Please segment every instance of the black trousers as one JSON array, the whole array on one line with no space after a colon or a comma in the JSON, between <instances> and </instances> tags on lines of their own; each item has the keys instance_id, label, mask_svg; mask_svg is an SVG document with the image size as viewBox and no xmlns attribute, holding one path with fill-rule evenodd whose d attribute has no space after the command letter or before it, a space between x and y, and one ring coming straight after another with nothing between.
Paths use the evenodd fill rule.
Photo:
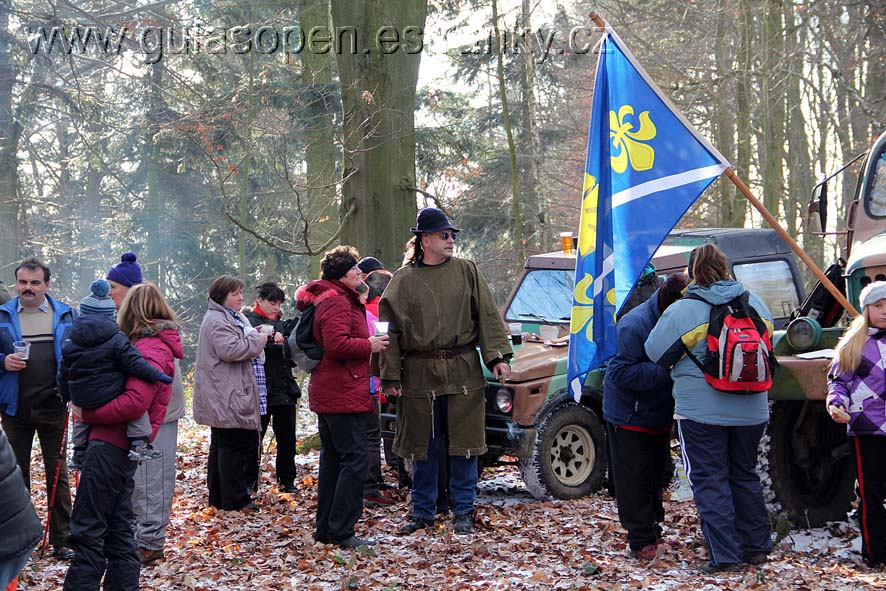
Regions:
<instances>
[{"instance_id":1,"label":"black trousers","mask_svg":"<svg viewBox=\"0 0 886 591\"><path fill-rule=\"evenodd\" d=\"M670 481L674 467L670 455L670 431L659 435L619 428L607 422L611 462L610 473L614 481L619 520L628 533L627 538L630 548L635 551L656 543L660 533L660 524L664 518L662 494Z\"/></svg>"},{"instance_id":2,"label":"black trousers","mask_svg":"<svg viewBox=\"0 0 886 591\"><path fill-rule=\"evenodd\" d=\"M250 477L258 460L259 448L259 432L246 429L227 429L212 427L207 472L207 481L210 506L225 510L240 510L251 502L250 489Z\"/></svg>"},{"instance_id":3,"label":"black trousers","mask_svg":"<svg viewBox=\"0 0 886 591\"><path fill-rule=\"evenodd\" d=\"M56 494L52 510L49 537L50 543L54 546L67 546L70 532L71 508L71 495L67 468L65 459L61 454L66 415L64 407L59 400L58 405L29 409L19 408L16 416L2 414L2 426L12 448L26 485L30 491L30 473L31 451L35 433L39 439L44 465L47 496L51 495L56 471L59 472Z\"/></svg>"},{"instance_id":4,"label":"black trousers","mask_svg":"<svg viewBox=\"0 0 886 591\"><path fill-rule=\"evenodd\" d=\"M296 405L286 405L284 406L268 406L268 414L261 416L261 439L263 443L269 425L273 427L274 436L277 442L277 448L275 468L277 482L284 486L293 485L296 477L296 468L294 459L296 452ZM255 480L258 481L259 474L257 472Z\"/></svg>"},{"instance_id":5,"label":"black trousers","mask_svg":"<svg viewBox=\"0 0 886 591\"><path fill-rule=\"evenodd\" d=\"M886 494L886 437L874 435L863 435L850 438L857 465L858 478L861 500L857 513L860 528L862 535L862 555L865 562L872 566L886 563L886 509L884 503Z\"/></svg>"},{"instance_id":6,"label":"black trousers","mask_svg":"<svg viewBox=\"0 0 886 591\"><path fill-rule=\"evenodd\" d=\"M367 447L366 426L370 413L354 414L318 414L318 425L321 442L315 539L322 542L337 542L354 535L354 526L363 514L363 486L367 471Z\"/></svg>"},{"instance_id":7,"label":"black trousers","mask_svg":"<svg viewBox=\"0 0 886 591\"><path fill-rule=\"evenodd\" d=\"M75 553L64 582L64 591L97 590L104 575L104 589L108 591L133 591L139 588L140 563L131 523L135 520L132 505L133 477L138 463L129 460L128 451L106 442L94 440L89 443L85 454L72 516L70 541Z\"/></svg>"}]
</instances>

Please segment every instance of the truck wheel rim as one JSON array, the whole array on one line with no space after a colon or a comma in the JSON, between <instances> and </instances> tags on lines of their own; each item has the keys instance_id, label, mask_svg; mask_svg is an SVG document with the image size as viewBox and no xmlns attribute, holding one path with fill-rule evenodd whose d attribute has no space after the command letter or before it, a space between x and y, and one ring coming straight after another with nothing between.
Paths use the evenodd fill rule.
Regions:
<instances>
[{"instance_id":1,"label":"truck wheel rim","mask_svg":"<svg viewBox=\"0 0 886 591\"><path fill-rule=\"evenodd\" d=\"M588 431L578 426L571 425L564 427L558 431L552 443L550 457L552 470L556 478L563 484L567 486L577 486L583 483L589 477L593 470L596 455L593 440Z\"/></svg>"}]
</instances>

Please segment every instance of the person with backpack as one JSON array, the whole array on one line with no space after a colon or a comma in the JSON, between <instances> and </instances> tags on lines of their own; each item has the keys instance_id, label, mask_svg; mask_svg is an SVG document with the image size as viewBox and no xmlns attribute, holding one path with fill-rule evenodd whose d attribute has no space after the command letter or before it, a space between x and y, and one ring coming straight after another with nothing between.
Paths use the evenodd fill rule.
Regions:
<instances>
[{"instance_id":1,"label":"person with backpack","mask_svg":"<svg viewBox=\"0 0 886 591\"><path fill-rule=\"evenodd\" d=\"M321 263L321 278L298 289L296 293L297 307L304 314L309 308L313 312L312 329L313 339L322 352L319 362L311 373L308 392L310 409L317 414L321 448L318 482L315 541L347 548L376 544L374 540L355 536L355 526L363 512L363 485L368 468L366 426L375 406L370 391L370 354L385 349L389 341L387 335L370 336L363 307L356 290L362 281L357 252L352 246L339 246L325 253Z\"/></svg>"},{"instance_id":2,"label":"person with backpack","mask_svg":"<svg viewBox=\"0 0 886 591\"><path fill-rule=\"evenodd\" d=\"M886 562L886 466L884 459L886 452L886 281L875 281L864 287L858 297L863 312L854 319L849 329L837 345L828 380L827 411L835 422L847 425L849 442L857 465L860 504L856 513L862 535L861 554L866 565L873 568L882 567Z\"/></svg>"},{"instance_id":3,"label":"person with backpack","mask_svg":"<svg viewBox=\"0 0 886 591\"><path fill-rule=\"evenodd\" d=\"M281 308L285 298L285 292L274 282L265 282L257 287L257 297L253 308L244 310L243 314L254 328L264 325L273 326L273 332L266 345L264 367L267 384L267 412L261 415L261 442L271 424L277 444L275 471L280 492L295 493L296 464L294 460L296 453L296 425L297 403L302 393L292 374L292 362L284 351L284 341L288 337L290 323L282 319ZM251 478L257 483L259 479L260 467L257 462L253 465L254 473Z\"/></svg>"},{"instance_id":4,"label":"person with backpack","mask_svg":"<svg viewBox=\"0 0 886 591\"><path fill-rule=\"evenodd\" d=\"M767 392L774 367L769 345L773 327L771 314L761 299L731 278L726 257L716 246L709 244L695 248L690 259L690 284L686 296L666 309L645 342L645 352L652 361L669 369L674 383L675 410L684 463L711 558L700 569L707 573L738 571L746 564L760 564L766 561L772 546L769 520L756 467L759 443L769 418Z\"/></svg>"}]
</instances>

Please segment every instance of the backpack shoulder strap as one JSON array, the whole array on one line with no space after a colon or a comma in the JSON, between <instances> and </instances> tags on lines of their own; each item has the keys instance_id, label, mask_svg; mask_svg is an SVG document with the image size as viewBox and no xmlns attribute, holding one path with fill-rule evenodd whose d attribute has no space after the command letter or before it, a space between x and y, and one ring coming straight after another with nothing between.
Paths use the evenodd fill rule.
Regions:
<instances>
[{"instance_id":1,"label":"backpack shoulder strap","mask_svg":"<svg viewBox=\"0 0 886 591\"><path fill-rule=\"evenodd\" d=\"M695 356L682 340L681 337L681 343L686 354L689 359L704 373L705 371L704 367L700 360ZM711 304L709 302L697 294L692 293L688 293L680 299L689 300L694 300L703 302L709 305Z\"/></svg>"}]
</instances>

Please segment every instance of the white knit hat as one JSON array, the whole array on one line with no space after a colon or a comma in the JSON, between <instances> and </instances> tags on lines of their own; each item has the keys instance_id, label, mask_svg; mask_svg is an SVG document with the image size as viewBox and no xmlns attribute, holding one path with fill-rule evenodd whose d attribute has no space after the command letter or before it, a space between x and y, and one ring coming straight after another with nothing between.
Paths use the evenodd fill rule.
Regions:
<instances>
[{"instance_id":1,"label":"white knit hat","mask_svg":"<svg viewBox=\"0 0 886 591\"><path fill-rule=\"evenodd\" d=\"M864 307L873 304L882 299L886 299L886 281L877 281L869 284L861 291L859 298L860 304Z\"/></svg>"}]
</instances>

